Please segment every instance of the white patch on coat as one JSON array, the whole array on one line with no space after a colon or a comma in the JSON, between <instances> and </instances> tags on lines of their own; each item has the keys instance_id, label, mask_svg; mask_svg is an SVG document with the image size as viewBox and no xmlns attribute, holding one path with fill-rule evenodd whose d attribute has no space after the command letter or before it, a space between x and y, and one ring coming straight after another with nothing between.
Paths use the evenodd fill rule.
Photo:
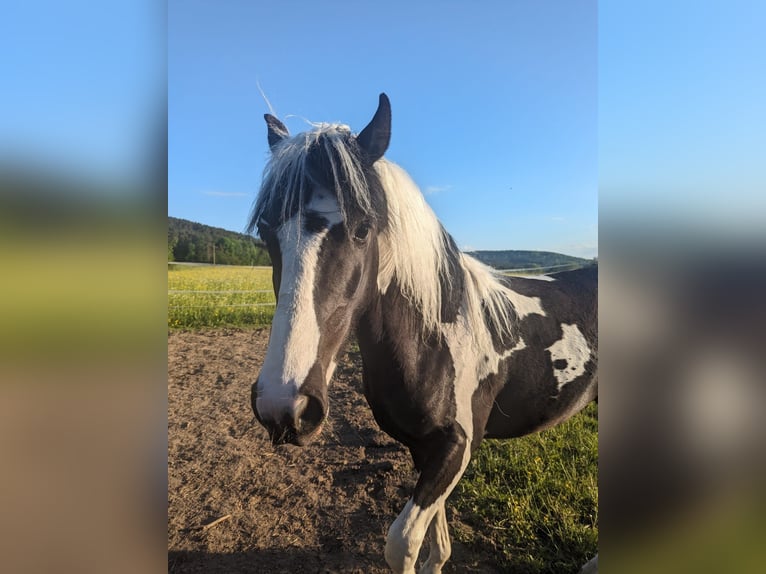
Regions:
<instances>
[{"instance_id":1,"label":"white patch on coat","mask_svg":"<svg viewBox=\"0 0 766 574\"><path fill-rule=\"evenodd\" d=\"M418 557L419 551L432 518L438 509L435 504L424 510L410 498L402 511L397 517L388 530L384 554L386 561L395 572L414 572L414 567Z\"/></svg>"},{"instance_id":2,"label":"white patch on coat","mask_svg":"<svg viewBox=\"0 0 766 574\"><path fill-rule=\"evenodd\" d=\"M538 314L542 316L546 316L546 314L542 307L540 299L537 297L531 297L523 295L511 289L505 289L506 295L511 301L516 311L519 320L531 314Z\"/></svg>"},{"instance_id":3,"label":"white patch on coat","mask_svg":"<svg viewBox=\"0 0 766 574\"><path fill-rule=\"evenodd\" d=\"M277 306L272 324L269 344L260 377L260 392L256 404L260 415L277 418L288 409L317 359L320 331L314 306L314 290L319 252L328 230L324 229L318 233L310 233L300 229L301 217L297 214L278 229L277 236L282 254L282 273ZM330 221L330 226L340 221L340 211L336 200L330 193L318 190L306 206L306 210L316 212Z\"/></svg>"},{"instance_id":4,"label":"white patch on coat","mask_svg":"<svg viewBox=\"0 0 766 574\"><path fill-rule=\"evenodd\" d=\"M410 498L402 511L397 517L388 530L384 555L389 566L396 572L414 573L414 568L424 540L430 525L440 511L444 513L444 504L463 474L470 458L471 450L467 442L464 451L463 464L444 493L430 506L422 508ZM440 535L446 539L446 544L437 542L446 555L450 552L449 535L445 521L441 528Z\"/></svg>"},{"instance_id":5,"label":"white patch on coat","mask_svg":"<svg viewBox=\"0 0 766 574\"><path fill-rule=\"evenodd\" d=\"M438 509L432 520L429 528L430 540L430 550L427 560L423 566L421 572L426 573L434 573L441 572L442 567L450 557L451 553L451 545L447 520L444 505L441 505Z\"/></svg>"},{"instance_id":6,"label":"white patch on coat","mask_svg":"<svg viewBox=\"0 0 766 574\"><path fill-rule=\"evenodd\" d=\"M525 275L523 276L525 279L529 279L552 282L557 280L555 279L557 278L546 275Z\"/></svg>"},{"instance_id":7,"label":"white patch on coat","mask_svg":"<svg viewBox=\"0 0 766 574\"><path fill-rule=\"evenodd\" d=\"M314 187L311 199L306 205L306 210L313 212L325 218L328 222L329 228L343 221L343 217L336 197L330 191L320 187Z\"/></svg>"},{"instance_id":8,"label":"white patch on coat","mask_svg":"<svg viewBox=\"0 0 766 574\"><path fill-rule=\"evenodd\" d=\"M558 389L585 373L585 367L591 356L591 350L586 339L575 324L562 324L563 337L547 349L550 353L552 364L561 359L566 361L566 367L559 369L553 366L553 373L558 382Z\"/></svg>"}]
</instances>

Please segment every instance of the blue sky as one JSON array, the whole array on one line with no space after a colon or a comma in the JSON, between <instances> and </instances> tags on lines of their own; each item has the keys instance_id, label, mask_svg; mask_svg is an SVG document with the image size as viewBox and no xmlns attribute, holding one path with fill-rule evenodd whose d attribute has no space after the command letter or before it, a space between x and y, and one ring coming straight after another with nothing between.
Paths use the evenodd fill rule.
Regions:
<instances>
[{"instance_id":1,"label":"blue sky","mask_svg":"<svg viewBox=\"0 0 766 574\"><path fill-rule=\"evenodd\" d=\"M293 133L305 130L304 118L314 121L341 121L359 132L375 112L378 93L385 91L392 101L393 130L387 157L404 167L420 186L438 216L463 249L540 249L590 257L597 254L598 189L597 154L597 18L596 1L468 2L210 2L170 0L168 8L169 214L241 232L258 189L268 150L263 115L269 109L258 91L259 82L274 108Z\"/></svg>"},{"instance_id":2,"label":"blue sky","mask_svg":"<svg viewBox=\"0 0 766 574\"><path fill-rule=\"evenodd\" d=\"M4 3L0 27L0 74L4 79L0 93L0 160L53 171L60 175L111 180L129 189L145 178L148 165L156 162L157 134L164 126L165 71L164 60L165 24L161 7L151 0L112 0L108 4L85 0L54 2L45 0Z\"/></svg>"},{"instance_id":3,"label":"blue sky","mask_svg":"<svg viewBox=\"0 0 766 574\"><path fill-rule=\"evenodd\" d=\"M766 3L760 0L732 0L728 2L671 2L652 0L641 2L602 2L599 7L599 196L602 225L613 220L628 221L653 229L658 225L678 230L693 228L708 236L716 234L739 235L766 232L766 104L766 32Z\"/></svg>"}]
</instances>

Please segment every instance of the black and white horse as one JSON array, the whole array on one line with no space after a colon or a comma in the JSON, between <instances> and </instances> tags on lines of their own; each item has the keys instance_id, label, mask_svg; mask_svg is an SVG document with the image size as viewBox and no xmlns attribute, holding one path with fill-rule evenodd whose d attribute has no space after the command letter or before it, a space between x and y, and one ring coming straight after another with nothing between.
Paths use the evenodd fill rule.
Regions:
<instances>
[{"instance_id":1,"label":"black and white horse","mask_svg":"<svg viewBox=\"0 0 766 574\"><path fill-rule=\"evenodd\" d=\"M321 124L292 138L278 118L266 114L271 155L249 225L267 244L273 263L273 284L278 300L263 368L252 388L252 409L275 443L307 444L317 437L328 414L327 392L341 347L351 332L356 335L363 360L363 388L379 427L409 448L419 475L414 492L388 531L384 558L395 572L413 572L426 534L430 532L430 552L421 572L439 572L451 553L444 502L455 487L482 439L515 437L545 429L574 415L597 396L597 268L555 274L550 281L501 277L459 250L424 200L417 186L401 168L383 158L390 139L391 112L388 98L382 93L374 119L357 136L345 125Z\"/></svg>"}]
</instances>

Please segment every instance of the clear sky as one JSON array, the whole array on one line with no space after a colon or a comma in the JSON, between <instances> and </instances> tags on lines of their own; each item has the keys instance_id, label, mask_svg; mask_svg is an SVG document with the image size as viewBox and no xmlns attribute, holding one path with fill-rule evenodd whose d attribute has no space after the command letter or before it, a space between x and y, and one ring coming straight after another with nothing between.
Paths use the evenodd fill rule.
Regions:
<instances>
[{"instance_id":1,"label":"clear sky","mask_svg":"<svg viewBox=\"0 0 766 574\"><path fill-rule=\"evenodd\" d=\"M148 168L157 167L158 134L165 130L165 68L164 64L165 26L163 7L152 0L111 0L107 3L90 0L27 0L4 3L0 23L0 75L3 79L0 89L0 161L53 172L61 179L72 177L107 179L129 189L136 188L136 180L146 179Z\"/></svg>"},{"instance_id":2,"label":"clear sky","mask_svg":"<svg viewBox=\"0 0 766 574\"><path fill-rule=\"evenodd\" d=\"M642 2L602 2L599 6L599 203L603 231L612 218L680 230L694 228L711 237L714 231L737 235L755 232L761 237L766 233L766 62L766 3L761 0L730 0L726 2L649 0Z\"/></svg>"},{"instance_id":3,"label":"clear sky","mask_svg":"<svg viewBox=\"0 0 766 574\"><path fill-rule=\"evenodd\" d=\"M359 132L373 116L379 92L386 92L392 101L392 141L386 156L406 169L426 194L426 199L463 249L539 249L589 257L597 255L598 188L597 159L597 11L596 1L399 2L239 2L170 1L168 7L169 215L241 232L259 185L268 150L263 114L270 110L258 91L259 82L275 111L293 133L307 129L302 117L312 121L341 121Z\"/></svg>"}]
</instances>

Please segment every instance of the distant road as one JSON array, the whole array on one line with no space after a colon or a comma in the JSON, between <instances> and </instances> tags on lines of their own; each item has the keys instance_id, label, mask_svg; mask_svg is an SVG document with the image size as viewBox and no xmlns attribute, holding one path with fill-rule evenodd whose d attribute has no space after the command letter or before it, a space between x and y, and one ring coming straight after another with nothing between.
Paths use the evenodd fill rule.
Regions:
<instances>
[{"instance_id":1,"label":"distant road","mask_svg":"<svg viewBox=\"0 0 766 574\"><path fill-rule=\"evenodd\" d=\"M189 266L204 266L227 267L237 267L260 268L269 269L272 267L268 266L259 265L255 266L251 265L235 265L217 264L197 262L186 262L168 261L168 265Z\"/></svg>"}]
</instances>

